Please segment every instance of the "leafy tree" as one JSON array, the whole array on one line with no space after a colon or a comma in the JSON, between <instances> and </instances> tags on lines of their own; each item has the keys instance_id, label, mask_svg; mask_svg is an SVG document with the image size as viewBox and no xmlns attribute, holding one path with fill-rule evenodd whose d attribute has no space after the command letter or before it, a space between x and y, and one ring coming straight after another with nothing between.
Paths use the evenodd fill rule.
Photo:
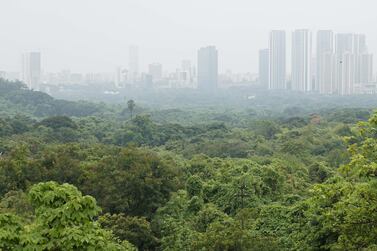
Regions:
<instances>
[{"instance_id":1,"label":"leafy tree","mask_svg":"<svg viewBox=\"0 0 377 251\"><path fill-rule=\"evenodd\" d=\"M19 246L20 240L20 232L22 231L22 227L21 220L16 216L12 214L4 214L0 213L0 250L13 250L17 247Z\"/></svg>"},{"instance_id":2,"label":"leafy tree","mask_svg":"<svg viewBox=\"0 0 377 251\"><path fill-rule=\"evenodd\" d=\"M110 156L106 156L97 163L88 166L84 180L83 190L97 198L99 202L107 212L114 213L125 213L131 216L150 216L160 206L167 201L171 192L176 190L180 185L180 170L169 161L165 161L161 159L154 152L129 147L121 150Z\"/></svg>"},{"instance_id":3,"label":"leafy tree","mask_svg":"<svg viewBox=\"0 0 377 251\"><path fill-rule=\"evenodd\" d=\"M130 111L131 120L133 116L133 112L136 105L134 101L135 100L130 99L132 100L128 100L127 103L128 110Z\"/></svg>"},{"instance_id":4,"label":"leafy tree","mask_svg":"<svg viewBox=\"0 0 377 251\"><path fill-rule=\"evenodd\" d=\"M121 243L115 239L110 231L104 230L94 221L101 209L96 205L95 199L89 196L83 196L74 186L66 184L60 185L54 182L47 182L38 184L32 187L29 193L29 197L35 210L35 219L29 224L23 225L16 217L9 214L0 214L0 237L3 248L19 250L124 250L135 250L129 243L125 242Z\"/></svg>"},{"instance_id":5,"label":"leafy tree","mask_svg":"<svg viewBox=\"0 0 377 251\"><path fill-rule=\"evenodd\" d=\"M333 176L333 170L332 170L324 165L323 163L315 163L308 167L309 173L309 177L313 183L321 183L323 182L330 177Z\"/></svg>"},{"instance_id":6,"label":"leafy tree","mask_svg":"<svg viewBox=\"0 0 377 251\"><path fill-rule=\"evenodd\" d=\"M33 219L34 215L33 207L32 207L30 202L28 199L27 194L21 191L11 191L4 195L0 202L0 213L11 213L19 216L27 220L29 220Z\"/></svg>"},{"instance_id":7,"label":"leafy tree","mask_svg":"<svg viewBox=\"0 0 377 251\"><path fill-rule=\"evenodd\" d=\"M186 182L186 189L190 196L199 195L199 197L202 193L203 186L199 176L195 175L193 175L188 178Z\"/></svg>"},{"instance_id":8,"label":"leafy tree","mask_svg":"<svg viewBox=\"0 0 377 251\"><path fill-rule=\"evenodd\" d=\"M156 250L158 243L158 239L154 235L152 231L151 226L147 219L143 217L138 217L126 216L123 214L115 214L111 215L107 213L99 218L99 222L103 227L113 231L112 232L121 240L126 240L133 244L140 250Z\"/></svg>"},{"instance_id":9,"label":"leafy tree","mask_svg":"<svg viewBox=\"0 0 377 251\"><path fill-rule=\"evenodd\" d=\"M34 182L38 181L39 176L39 172L33 168L28 168L29 161L28 157L29 155L29 151L26 146L22 145L18 146L9 153L9 155L4 158L0 158L0 196L2 196L8 192L14 190L26 190L29 182L33 183Z\"/></svg>"},{"instance_id":10,"label":"leafy tree","mask_svg":"<svg viewBox=\"0 0 377 251\"><path fill-rule=\"evenodd\" d=\"M38 124L55 129L64 128L68 128L77 129L77 125L73 122L71 118L64 116L58 116L54 117L50 117L43 120Z\"/></svg>"},{"instance_id":11,"label":"leafy tree","mask_svg":"<svg viewBox=\"0 0 377 251\"><path fill-rule=\"evenodd\" d=\"M278 132L279 134L280 128L274 122L266 120L260 120L262 121L257 121L252 124L253 129L255 130L256 134L261 135L267 139L273 139Z\"/></svg>"},{"instance_id":12,"label":"leafy tree","mask_svg":"<svg viewBox=\"0 0 377 251\"><path fill-rule=\"evenodd\" d=\"M11 135L13 133L13 129L11 125L6 121L2 119L0 119L0 137Z\"/></svg>"},{"instance_id":13,"label":"leafy tree","mask_svg":"<svg viewBox=\"0 0 377 251\"><path fill-rule=\"evenodd\" d=\"M305 202L307 208L304 212L307 224L302 224L294 234L297 245L300 246L299 250L364 250L373 249L377 244L375 237L377 233L377 210L376 206L377 198L377 182L375 179L377 154L376 156L377 143L376 139L377 117L377 113L366 123L360 123L356 138L349 140L356 143L350 145L351 162L340 169L340 176L330 179L323 184L314 187L310 198Z\"/></svg>"}]
</instances>

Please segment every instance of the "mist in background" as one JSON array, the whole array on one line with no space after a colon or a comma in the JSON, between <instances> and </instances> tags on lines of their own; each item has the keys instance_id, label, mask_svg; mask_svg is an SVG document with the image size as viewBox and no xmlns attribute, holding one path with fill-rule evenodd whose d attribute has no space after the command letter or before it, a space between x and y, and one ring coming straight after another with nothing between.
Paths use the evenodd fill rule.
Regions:
<instances>
[{"instance_id":1,"label":"mist in background","mask_svg":"<svg viewBox=\"0 0 377 251\"><path fill-rule=\"evenodd\" d=\"M339 0L319 0L315 1L295 0L282 1L278 0L251 1L237 0L230 1L216 0L192 0L188 1L176 0L79 0L67 0L63 1L51 0L4 0L0 3L2 11L0 17L0 69L11 71L20 71L20 55L26 51L39 51L43 53L43 71L58 71L64 69L81 72L113 71L116 66L128 64L128 46L138 45L140 52L140 70L145 71L149 63L161 62L166 70L173 70L179 66L182 59L188 59L195 62L198 48L207 45L215 45L219 51L219 71L223 72L229 69L238 72L258 72L258 50L268 46L268 32L273 29L285 29L289 39L291 30L306 28L314 32L319 29L331 29L335 32L350 32L366 34L370 53L377 53L377 31L375 27L377 20L376 10L377 4L372 0L351 1ZM287 60L290 60L290 41L287 40Z\"/></svg>"}]
</instances>

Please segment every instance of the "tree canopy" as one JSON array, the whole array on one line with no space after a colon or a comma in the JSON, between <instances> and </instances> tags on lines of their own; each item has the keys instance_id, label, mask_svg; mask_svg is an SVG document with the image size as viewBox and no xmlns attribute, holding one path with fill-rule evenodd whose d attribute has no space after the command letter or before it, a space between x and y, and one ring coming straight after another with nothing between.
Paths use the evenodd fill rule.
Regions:
<instances>
[{"instance_id":1,"label":"tree canopy","mask_svg":"<svg viewBox=\"0 0 377 251\"><path fill-rule=\"evenodd\" d=\"M275 110L270 108L274 105L262 100L259 107L252 102L244 107L213 107L205 106L156 109L146 108L137 100L132 119L127 102L115 105L58 100L46 94L27 90L21 82L0 81L0 250L188 250L227 251L266 250L376 250L377 218L377 113L372 113L370 108L352 107L311 108L297 105L295 99L287 105L289 97L276 96L278 102L285 103Z\"/></svg>"}]
</instances>

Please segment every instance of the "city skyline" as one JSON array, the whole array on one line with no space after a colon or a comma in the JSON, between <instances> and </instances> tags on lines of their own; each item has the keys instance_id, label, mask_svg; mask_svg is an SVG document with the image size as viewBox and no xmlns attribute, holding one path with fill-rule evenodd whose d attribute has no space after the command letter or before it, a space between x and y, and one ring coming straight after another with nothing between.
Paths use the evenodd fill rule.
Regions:
<instances>
[{"instance_id":1,"label":"city skyline","mask_svg":"<svg viewBox=\"0 0 377 251\"><path fill-rule=\"evenodd\" d=\"M310 37L310 45L307 51L312 57L306 57L307 61L307 72L311 72L310 76L314 74L320 77L318 70L322 67L318 64L321 60L322 50L319 40L321 40L321 32L329 32L333 34L332 43L332 50L337 51L348 50L352 52L358 50L358 56L353 60L358 61L357 66L361 65L365 65L362 73L364 76L368 75L368 80L375 79L376 75L376 69L377 65L372 63L373 59L373 55L370 51L366 41L368 40L366 34L354 33L337 33L331 30L322 30L314 31L307 29L300 29L290 32L285 30L281 30L287 34L285 40L285 64L286 79L294 80L294 51L293 47L295 33L301 31L307 31ZM56 71L47 71L45 56L43 52L44 59L40 69L42 73L55 73L67 71L84 74L105 73L116 72L119 67L127 74L123 72L129 80L134 75L148 74L150 65L157 62L162 65L164 70L162 73L174 72L182 68L182 62L186 59L182 59L170 70L160 59L153 62L140 63L140 50L138 45L133 44L128 47L128 56L124 58L124 62L109 69L105 69L98 71L83 72L71 70L71 68L63 68ZM233 69L219 69L224 60L224 52L218 49L221 57L218 63L218 70L219 74L225 74L228 72L234 72L244 74L259 74L260 69L259 66L260 54L261 47L257 52L258 67L255 71L241 72L233 71ZM23 63L21 59L18 68L10 71L0 68L0 72L7 72L13 76L13 80L17 74L19 79L22 79L23 69L22 71ZM345 46L350 48L336 48L337 44L337 37L343 37ZM320 81L312 84L313 90L320 90ZM42 54L41 50L23 52L20 56L30 53L37 53ZM355 76L357 83L360 78L360 69L358 69ZM187 60L185 61L196 62L198 57L190 56L196 60ZM308 62L309 59L316 61ZM335 53L334 56L338 55L340 53ZM327 81L329 79L327 75Z\"/></svg>"},{"instance_id":2,"label":"city skyline","mask_svg":"<svg viewBox=\"0 0 377 251\"><path fill-rule=\"evenodd\" d=\"M209 0L203 1L195 0L188 2L165 0L161 1L139 0L111 0L110 4L104 1L94 0L89 2L68 0L63 3L55 0L48 1L36 0L31 1L21 0L3 1L2 6L4 10L0 18L0 28L2 35L0 50L0 70L14 71L19 69L19 54L29 51L40 51L44 56L45 72L55 72L65 68L75 72L89 72L112 71L115 67L128 64L128 47L133 44L139 45L141 70L146 72L149 62L161 62L166 70L173 71L184 57L194 62L197 48L210 44L215 44L224 59L219 64L219 72L225 72L229 69L238 72L258 72L258 50L265 47L269 30L274 29L286 30L287 34L296 29L308 29L314 32L323 29L330 29L337 33L353 32L366 34L370 42L369 52L376 54L377 50L377 32L368 24L376 23L377 17L372 8L368 8L373 2L369 0L364 0L362 4L357 4L353 1L320 1L310 2L294 0L283 1L269 0L255 3L238 0L234 2ZM290 60L290 48L287 48L287 60ZM359 16L356 23L352 18L353 16ZM81 18L85 12L85 19ZM288 37L287 44L291 44Z\"/></svg>"},{"instance_id":3,"label":"city skyline","mask_svg":"<svg viewBox=\"0 0 377 251\"><path fill-rule=\"evenodd\" d=\"M149 61L141 60L143 54L147 54L140 46L135 44L131 44L124 47L125 55L122 62L116 65L110 64L103 68L96 70L94 69L85 71L75 70L74 67L65 67L52 70L49 70L48 63L49 61L47 53L41 50L24 50L20 53L12 56L17 63L13 68L0 68L0 71L17 72L22 73L22 61L18 58L26 53L35 52L43 54L45 61L42 67L42 72L57 72L69 70L69 71L78 72L85 74L97 72L111 72L118 67L121 67L128 70L131 68L131 61L135 61L134 65L137 68L136 73L147 72L149 71L149 65L155 62L158 62L164 66L164 70L169 71L174 71L179 68L181 63L184 58L188 59L193 62L197 61L196 53L197 48L192 49L193 53L189 56L186 57L182 56L178 61L173 64L167 64L157 57L155 61ZM314 42L318 39L318 31L330 31L334 34L350 35L362 35L368 37L368 41L370 40L368 34L361 34L358 32L350 32L340 33L330 29L322 30L312 30L304 28L303 29L289 30L281 29L286 32L286 58L287 63L286 68L287 74L292 73L292 60L293 51L291 45L293 41L293 35L295 31L306 30L311 33L312 41L312 45L311 54L312 58L317 58L317 47ZM223 64L225 60L224 56L228 53L222 50L215 44L214 44L222 55L222 59L219 63L219 73L225 73L228 71L232 71L240 73L250 73L254 74L259 72L259 51L269 43L267 38L266 43L256 50L256 58L253 59L257 61L256 68L252 70L251 68L241 72L231 68L221 68L220 64ZM377 64L372 67L373 77L377 69ZM375 54L368 48L370 48L369 42L367 50L369 54ZM266 37L268 37L272 30L266 33ZM0 57L0 66L3 59ZM133 56L132 51L136 51ZM245 58L245 55L239 58ZM198 46L203 48L204 45ZM334 36L334 38L334 44L336 41ZM335 49L335 43L333 48Z\"/></svg>"},{"instance_id":4,"label":"city skyline","mask_svg":"<svg viewBox=\"0 0 377 251\"><path fill-rule=\"evenodd\" d=\"M367 39L365 34L343 33L334 34L332 30L320 30L317 32L316 47L316 57L312 52L312 33L308 30L303 29L301 30L295 30L292 34L291 46L292 50L290 78L286 70L286 34L284 30L274 30L270 32L268 51L260 50L259 61L259 83L264 87L266 80L265 72L266 66L266 60L264 55L267 51L269 55L268 66L268 89L286 89L303 92L316 92L322 94L327 94L350 95L364 93L374 93L376 81L373 68L373 54L369 53Z\"/></svg>"},{"instance_id":5,"label":"city skyline","mask_svg":"<svg viewBox=\"0 0 377 251\"><path fill-rule=\"evenodd\" d=\"M373 66L373 54L369 53L366 34L355 33L335 33L330 30L321 30L317 31L316 45L312 45L312 33L309 29L294 30L291 35L291 62L287 62L287 38L285 30L271 30L269 37L269 49L259 50L259 84L266 86L270 89L288 89L306 92L312 91L324 94L336 94L347 95L355 93L360 84L368 84L376 81ZM218 52L215 46L202 47L198 52L197 65L191 66L191 60L181 60L181 67L170 73L163 72L163 63L149 63L147 71L139 71L139 47L133 44L129 49L128 67L116 67L113 77L108 78L97 74L86 74L86 79L98 79L105 79L114 83L116 87L123 87L127 84L138 85L150 78L150 82L165 79L176 79L174 83L167 86L171 88L184 86L192 88L196 86L205 90L204 86L214 86L209 89L217 88L217 80L219 76L218 66L222 59L218 60ZM42 79L41 52L24 53L19 79L23 80L31 89L37 89ZM26 60L26 55L38 55L38 64L32 64L30 60ZM31 69L33 65L37 65L38 73ZM225 75L229 78L231 71L227 71ZM291 64L291 72L286 70ZM1 76L5 76L3 70ZM209 52L214 49L215 53ZM316 53L312 52L314 47ZM193 82L197 81L197 85ZM71 72L66 70L64 72Z\"/></svg>"}]
</instances>

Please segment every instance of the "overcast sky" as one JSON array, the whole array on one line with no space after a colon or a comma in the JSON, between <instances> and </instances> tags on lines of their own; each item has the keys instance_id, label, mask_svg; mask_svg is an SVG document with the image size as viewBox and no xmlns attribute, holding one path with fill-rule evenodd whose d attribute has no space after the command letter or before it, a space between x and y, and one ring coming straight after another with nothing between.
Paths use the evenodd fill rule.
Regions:
<instances>
[{"instance_id":1,"label":"overcast sky","mask_svg":"<svg viewBox=\"0 0 377 251\"><path fill-rule=\"evenodd\" d=\"M195 62L198 47L215 44L219 50L220 72L230 69L236 72L257 72L258 62L258 50L267 46L268 32L272 29L286 29L290 38L291 30L306 28L315 31L319 29L332 29L337 32L354 32L366 34L369 48L372 53L377 53L377 0L195 0L0 0L0 70L19 71L21 53L27 51L41 51L44 71L59 71L63 69L69 69L76 72L111 72L118 66L128 66L128 46L134 44L140 47L140 67L144 70L149 63L161 62L166 70L173 70L179 66L182 59L190 59Z\"/></svg>"}]
</instances>

